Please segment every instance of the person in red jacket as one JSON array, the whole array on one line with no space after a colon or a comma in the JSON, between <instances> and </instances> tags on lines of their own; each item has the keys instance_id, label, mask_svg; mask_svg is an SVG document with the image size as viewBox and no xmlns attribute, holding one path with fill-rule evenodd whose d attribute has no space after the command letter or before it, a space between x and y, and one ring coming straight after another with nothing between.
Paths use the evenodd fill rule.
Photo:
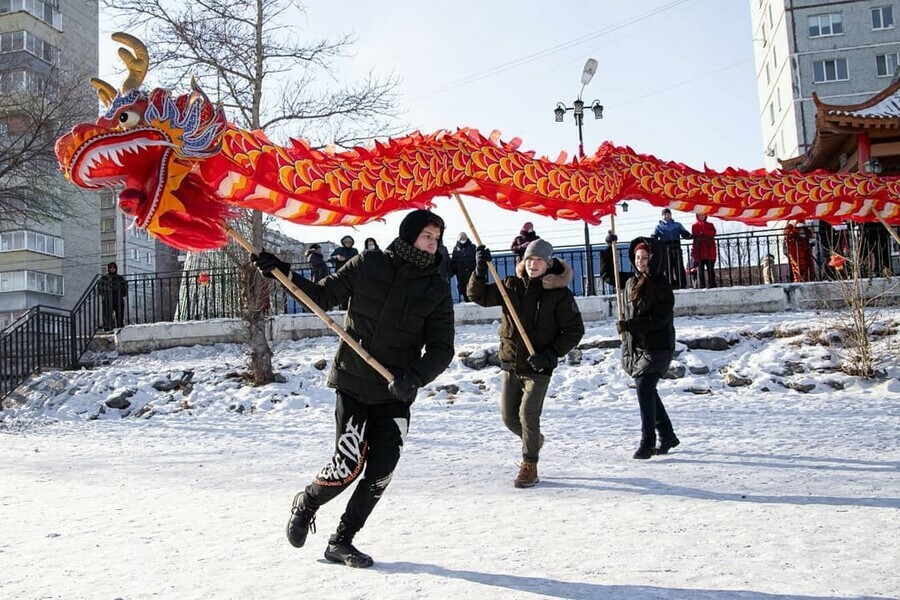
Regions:
<instances>
[{"instance_id":1,"label":"person in red jacket","mask_svg":"<svg viewBox=\"0 0 900 600\"><path fill-rule=\"evenodd\" d=\"M794 282L806 282L815 280L815 265L812 255L811 243L813 238L812 229L803 222L790 221L784 229L784 249L788 256Z\"/></svg>"},{"instance_id":2,"label":"person in red jacket","mask_svg":"<svg viewBox=\"0 0 900 600\"><path fill-rule=\"evenodd\" d=\"M693 264L697 268L699 277L699 287L704 288L716 288L715 267L717 252L715 240L716 232L715 226L707 220L707 215L698 213L695 222L692 227L693 245Z\"/></svg>"}]
</instances>

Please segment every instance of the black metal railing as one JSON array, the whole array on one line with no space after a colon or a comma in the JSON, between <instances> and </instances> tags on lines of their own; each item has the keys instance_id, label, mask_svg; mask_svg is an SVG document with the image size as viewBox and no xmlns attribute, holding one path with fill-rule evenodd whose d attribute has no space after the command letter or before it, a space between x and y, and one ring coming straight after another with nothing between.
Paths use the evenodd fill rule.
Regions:
<instances>
[{"instance_id":1,"label":"black metal railing","mask_svg":"<svg viewBox=\"0 0 900 600\"><path fill-rule=\"evenodd\" d=\"M828 239L819 238L786 244L783 230L752 231L719 235L714 238L716 253L714 272L717 287L728 287L790 282L796 279L791 267L800 251L808 252L808 261L800 280L818 280L834 278L834 269L828 266L834 238L845 247L854 248L855 236L865 236L862 261L870 274L881 274L885 271L900 275L900 252L890 238L869 236L865 228L852 228ZM0 333L0 397L6 395L33 373L43 368L75 368L97 331L113 321L106 313L110 305L100 291L98 276L71 311L43 306L35 306ZM124 303L124 324L130 324L241 317L241 278L245 275L238 266L163 273L125 275L129 290ZM588 258L582 246L556 248L555 254L572 267L575 276L569 287L576 296L584 296L587 288L587 258L593 261L593 273L600 273L600 256L606 245L594 246ZM267 280L269 300L267 310L270 315L301 312L305 309L276 280ZM701 283L695 272L693 242L686 240L678 244L684 271L684 288L698 288ZM500 277L515 274L516 262L511 253L496 253L493 260ZM617 245L620 270L631 271L627 239ZM595 276L595 288L599 294L610 294L614 291ZM451 290L455 301L459 301L456 282L452 281ZM300 268L299 273L309 276L309 268Z\"/></svg>"}]
</instances>

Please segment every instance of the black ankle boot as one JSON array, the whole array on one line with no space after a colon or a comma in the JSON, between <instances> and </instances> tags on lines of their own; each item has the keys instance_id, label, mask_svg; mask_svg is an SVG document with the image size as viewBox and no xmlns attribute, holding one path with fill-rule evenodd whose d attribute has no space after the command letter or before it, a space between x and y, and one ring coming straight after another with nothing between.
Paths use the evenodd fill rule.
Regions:
<instances>
[{"instance_id":1,"label":"black ankle boot","mask_svg":"<svg viewBox=\"0 0 900 600\"><path fill-rule=\"evenodd\" d=\"M341 563L354 568L366 568L372 566L374 562L370 556L361 552L352 545L352 537L348 537L340 532L330 536L328 545L324 555L327 560L337 563Z\"/></svg>"},{"instance_id":2,"label":"black ankle boot","mask_svg":"<svg viewBox=\"0 0 900 600\"><path fill-rule=\"evenodd\" d=\"M655 452L659 455L664 455L668 453L670 449L676 447L680 444L680 440L673 434L670 438L661 439L660 443Z\"/></svg>"},{"instance_id":3,"label":"black ankle boot","mask_svg":"<svg viewBox=\"0 0 900 600\"><path fill-rule=\"evenodd\" d=\"M638 448L633 455L633 459L645 460L650 458L654 455L655 451L654 446L655 442L646 444L642 442Z\"/></svg>"},{"instance_id":4,"label":"black ankle boot","mask_svg":"<svg viewBox=\"0 0 900 600\"><path fill-rule=\"evenodd\" d=\"M300 492L295 495L291 511L291 516L286 528L287 537L292 546L299 548L304 545L309 532L315 533L315 517L316 511L306 508L304 503L305 497L304 492Z\"/></svg>"}]
</instances>

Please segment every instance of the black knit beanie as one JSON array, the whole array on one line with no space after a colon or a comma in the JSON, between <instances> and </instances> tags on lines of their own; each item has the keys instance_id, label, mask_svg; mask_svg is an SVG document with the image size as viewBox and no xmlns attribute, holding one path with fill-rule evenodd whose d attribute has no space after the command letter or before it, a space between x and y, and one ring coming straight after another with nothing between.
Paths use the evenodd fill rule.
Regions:
<instances>
[{"instance_id":1,"label":"black knit beanie","mask_svg":"<svg viewBox=\"0 0 900 600\"><path fill-rule=\"evenodd\" d=\"M414 244L421 232L428 224L432 224L440 228L441 239L443 236L445 225L443 219L434 213L423 209L419 209L411 212L404 218L399 227L399 237L410 244Z\"/></svg>"}]
</instances>

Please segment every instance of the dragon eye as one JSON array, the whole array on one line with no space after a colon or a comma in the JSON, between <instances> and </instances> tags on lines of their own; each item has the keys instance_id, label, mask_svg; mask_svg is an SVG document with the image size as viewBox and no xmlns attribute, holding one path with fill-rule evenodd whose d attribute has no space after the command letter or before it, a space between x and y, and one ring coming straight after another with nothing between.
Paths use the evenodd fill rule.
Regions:
<instances>
[{"instance_id":1,"label":"dragon eye","mask_svg":"<svg viewBox=\"0 0 900 600\"><path fill-rule=\"evenodd\" d=\"M122 112L118 115L118 127L124 129L129 129L135 127L139 123L141 116L139 112L126 110Z\"/></svg>"}]
</instances>

